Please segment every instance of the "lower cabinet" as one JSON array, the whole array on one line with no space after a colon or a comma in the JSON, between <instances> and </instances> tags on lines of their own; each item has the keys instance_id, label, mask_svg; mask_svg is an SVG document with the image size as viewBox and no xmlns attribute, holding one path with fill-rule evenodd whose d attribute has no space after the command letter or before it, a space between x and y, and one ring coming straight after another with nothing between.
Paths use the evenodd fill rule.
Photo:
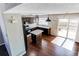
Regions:
<instances>
[{"instance_id":1,"label":"lower cabinet","mask_svg":"<svg viewBox=\"0 0 79 59\"><path fill-rule=\"evenodd\" d=\"M38 35L36 35L32 34L32 43L36 44L38 47L41 47L42 41L42 33Z\"/></svg>"},{"instance_id":2,"label":"lower cabinet","mask_svg":"<svg viewBox=\"0 0 79 59\"><path fill-rule=\"evenodd\" d=\"M48 35L52 34L51 33L51 28L47 29L48 28L37 27L37 29L43 30L43 34Z\"/></svg>"},{"instance_id":3,"label":"lower cabinet","mask_svg":"<svg viewBox=\"0 0 79 59\"><path fill-rule=\"evenodd\" d=\"M39 46L37 47L41 47L42 41L42 33L36 36L36 44Z\"/></svg>"}]
</instances>

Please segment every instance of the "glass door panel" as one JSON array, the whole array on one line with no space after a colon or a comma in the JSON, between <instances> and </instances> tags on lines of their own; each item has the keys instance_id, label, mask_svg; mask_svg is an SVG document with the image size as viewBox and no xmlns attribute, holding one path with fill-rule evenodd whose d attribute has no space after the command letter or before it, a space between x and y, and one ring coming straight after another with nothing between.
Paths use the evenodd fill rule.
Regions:
<instances>
[{"instance_id":1,"label":"glass door panel","mask_svg":"<svg viewBox=\"0 0 79 59\"><path fill-rule=\"evenodd\" d=\"M78 24L78 20L74 19L70 19L69 25L68 34L67 38L72 39L74 40L76 36L76 33Z\"/></svg>"},{"instance_id":2,"label":"glass door panel","mask_svg":"<svg viewBox=\"0 0 79 59\"><path fill-rule=\"evenodd\" d=\"M59 19L58 26L58 36L65 37L67 36L67 32L68 24L68 19Z\"/></svg>"}]
</instances>

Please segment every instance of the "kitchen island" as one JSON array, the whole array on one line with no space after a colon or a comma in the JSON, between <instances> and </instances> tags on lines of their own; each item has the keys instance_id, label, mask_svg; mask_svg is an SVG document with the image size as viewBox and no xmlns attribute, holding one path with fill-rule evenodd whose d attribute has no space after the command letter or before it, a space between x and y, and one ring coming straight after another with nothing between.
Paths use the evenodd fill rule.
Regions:
<instances>
[{"instance_id":1,"label":"kitchen island","mask_svg":"<svg viewBox=\"0 0 79 59\"><path fill-rule=\"evenodd\" d=\"M31 32L32 36L32 43L39 45L37 46L40 47L42 43L42 32L44 31L37 29Z\"/></svg>"}]
</instances>

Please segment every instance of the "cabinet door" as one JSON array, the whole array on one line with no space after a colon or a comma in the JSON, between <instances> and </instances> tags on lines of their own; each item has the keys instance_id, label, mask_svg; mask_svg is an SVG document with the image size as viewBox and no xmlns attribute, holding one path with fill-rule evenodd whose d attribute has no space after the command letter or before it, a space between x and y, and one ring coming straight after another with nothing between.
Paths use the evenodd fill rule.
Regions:
<instances>
[{"instance_id":1,"label":"cabinet door","mask_svg":"<svg viewBox=\"0 0 79 59\"><path fill-rule=\"evenodd\" d=\"M38 46L39 48L41 46L42 42L42 34L39 34L38 36L37 34L36 43Z\"/></svg>"}]
</instances>

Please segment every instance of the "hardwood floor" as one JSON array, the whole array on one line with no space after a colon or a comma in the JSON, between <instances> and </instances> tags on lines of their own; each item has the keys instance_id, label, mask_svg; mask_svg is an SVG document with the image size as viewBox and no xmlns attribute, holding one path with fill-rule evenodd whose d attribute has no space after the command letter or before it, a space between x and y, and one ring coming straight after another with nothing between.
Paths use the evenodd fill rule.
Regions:
<instances>
[{"instance_id":1,"label":"hardwood floor","mask_svg":"<svg viewBox=\"0 0 79 59\"><path fill-rule=\"evenodd\" d=\"M36 45L31 43L31 40L30 43L28 51L27 49L27 54L23 55L26 56L77 56L78 54L79 48L79 44L77 43L73 43L73 47L72 50L66 49L70 47L68 46L69 47L65 47L67 42L64 42L64 44L60 46L56 44L52 43L52 41L57 37L53 36L49 36L43 35L42 40L42 44L40 48ZM69 45L71 45L70 43ZM66 41L66 40L65 39L65 41Z\"/></svg>"}]
</instances>

